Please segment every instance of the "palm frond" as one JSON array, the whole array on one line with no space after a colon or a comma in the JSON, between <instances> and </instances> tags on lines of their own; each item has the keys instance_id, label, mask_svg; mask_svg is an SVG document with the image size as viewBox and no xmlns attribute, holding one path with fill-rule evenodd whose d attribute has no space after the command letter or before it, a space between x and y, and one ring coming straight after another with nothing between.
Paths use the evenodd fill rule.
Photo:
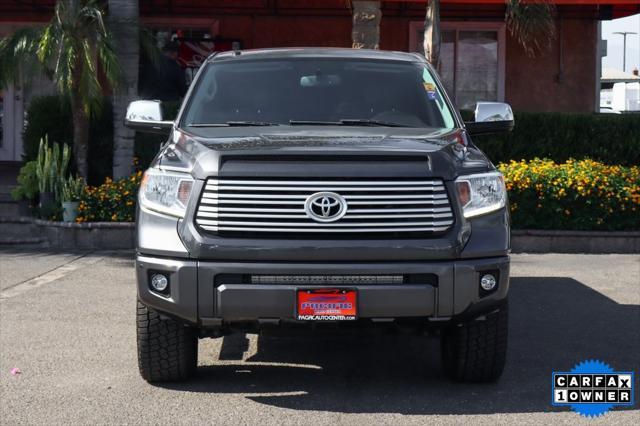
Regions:
<instances>
[{"instance_id":1,"label":"palm frond","mask_svg":"<svg viewBox=\"0 0 640 426\"><path fill-rule=\"evenodd\" d=\"M555 25L555 15L556 9L551 0L507 0L505 18L508 29L510 33L522 46L527 54L532 57L548 48L555 37L556 30Z\"/></svg>"},{"instance_id":2,"label":"palm frond","mask_svg":"<svg viewBox=\"0 0 640 426\"><path fill-rule=\"evenodd\" d=\"M113 88L120 84L122 73L118 57L113 46L114 44L111 36L109 33L105 33L97 42L97 51L103 73L109 83Z\"/></svg>"},{"instance_id":3,"label":"palm frond","mask_svg":"<svg viewBox=\"0 0 640 426\"><path fill-rule=\"evenodd\" d=\"M23 70L23 78L29 76L25 73L31 72L35 73L36 70L41 69L37 56L38 45L41 35L41 29L30 27L16 30L11 36L0 39L0 88L4 88L15 83Z\"/></svg>"},{"instance_id":4,"label":"palm frond","mask_svg":"<svg viewBox=\"0 0 640 426\"><path fill-rule=\"evenodd\" d=\"M142 53L151 63L156 68L160 67L162 55L157 43L156 39L152 32L148 29L140 27L139 38L140 45L140 49Z\"/></svg>"},{"instance_id":5,"label":"palm frond","mask_svg":"<svg viewBox=\"0 0 640 426\"><path fill-rule=\"evenodd\" d=\"M97 59L97 55L91 43L86 40L81 44L82 63L82 67L80 75L79 86L81 97L83 101L83 107L87 115L93 114L97 114L101 111L103 97L101 85L98 79Z\"/></svg>"}]
</instances>

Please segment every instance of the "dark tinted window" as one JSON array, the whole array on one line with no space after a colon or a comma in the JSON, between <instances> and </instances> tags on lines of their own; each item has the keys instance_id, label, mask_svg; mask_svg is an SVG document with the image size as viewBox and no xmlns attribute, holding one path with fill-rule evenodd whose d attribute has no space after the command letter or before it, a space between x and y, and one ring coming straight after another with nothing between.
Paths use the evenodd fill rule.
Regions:
<instances>
[{"instance_id":1,"label":"dark tinted window","mask_svg":"<svg viewBox=\"0 0 640 426\"><path fill-rule=\"evenodd\" d=\"M221 124L230 121L252 121L287 124L291 121L310 121L331 122L347 119L377 120L415 127L454 128L454 120L427 68L417 63L394 61L296 58L288 60L246 60L210 63L198 85L183 120L183 125L204 124Z\"/></svg>"}]
</instances>

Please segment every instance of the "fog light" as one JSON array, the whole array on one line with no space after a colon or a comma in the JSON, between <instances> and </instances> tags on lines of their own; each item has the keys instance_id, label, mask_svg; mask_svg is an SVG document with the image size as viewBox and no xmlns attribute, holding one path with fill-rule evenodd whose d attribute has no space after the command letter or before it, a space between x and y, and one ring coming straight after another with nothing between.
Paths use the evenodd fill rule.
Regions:
<instances>
[{"instance_id":1,"label":"fog light","mask_svg":"<svg viewBox=\"0 0 640 426\"><path fill-rule=\"evenodd\" d=\"M162 274L153 274L151 277L151 285L153 289L159 292L163 292L167 289L168 285L168 280L166 276Z\"/></svg>"},{"instance_id":2,"label":"fog light","mask_svg":"<svg viewBox=\"0 0 640 426\"><path fill-rule=\"evenodd\" d=\"M492 290L496 287L497 283L496 279L493 275L489 274L484 274L481 278L480 284L483 290L487 291L491 291Z\"/></svg>"}]
</instances>

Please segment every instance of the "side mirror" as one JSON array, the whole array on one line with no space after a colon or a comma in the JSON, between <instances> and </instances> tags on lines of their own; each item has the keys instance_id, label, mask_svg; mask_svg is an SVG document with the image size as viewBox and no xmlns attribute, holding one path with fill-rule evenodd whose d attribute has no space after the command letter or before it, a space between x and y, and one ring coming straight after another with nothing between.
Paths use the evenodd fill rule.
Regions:
<instances>
[{"instance_id":1,"label":"side mirror","mask_svg":"<svg viewBox=\"0 0 640 426\"><path fill-rule=\"evenodd\" d=\"M476 105L474 122L466 122L465 126L470 135L481 135L508 132L512 130L514 126L514 116L511 108L507 103L493 102L478 102Z\"/></svg>"},{"instance_id":2,"label":"side mirror","mask_svg":"<svg viewBox=\"0 0 640 426\"><path fill-rule=\"evenodd\" d=\"M144 132L168 134L173 126L173 121L162 121L162 115L161 102L153 100L138 100L130 103L127 109L125 120L125 125L130 128L137 131Z\"/></svg>"}]
</instances>

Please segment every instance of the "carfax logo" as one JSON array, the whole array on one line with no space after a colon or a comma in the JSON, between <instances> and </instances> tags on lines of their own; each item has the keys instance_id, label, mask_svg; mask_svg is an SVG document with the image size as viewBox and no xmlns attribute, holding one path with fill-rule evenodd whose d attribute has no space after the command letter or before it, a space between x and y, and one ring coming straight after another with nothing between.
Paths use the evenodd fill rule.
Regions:
<instances>
[{"instance_id":1,"label":"carfax logo","mask_svg":"<svg viewBox=\"0 0 640 426\"><path fill-rule=\"evenodd\" d=\"M569 372L554 372L552 384L552 404L556 406L569 406L578 413L587 417L594 417L602 415L609 411L615 406L630 406L634 404L634 372L614 372L610 366L598 360L588 360L577 365Z\"/></svg>"}]
</instances>

